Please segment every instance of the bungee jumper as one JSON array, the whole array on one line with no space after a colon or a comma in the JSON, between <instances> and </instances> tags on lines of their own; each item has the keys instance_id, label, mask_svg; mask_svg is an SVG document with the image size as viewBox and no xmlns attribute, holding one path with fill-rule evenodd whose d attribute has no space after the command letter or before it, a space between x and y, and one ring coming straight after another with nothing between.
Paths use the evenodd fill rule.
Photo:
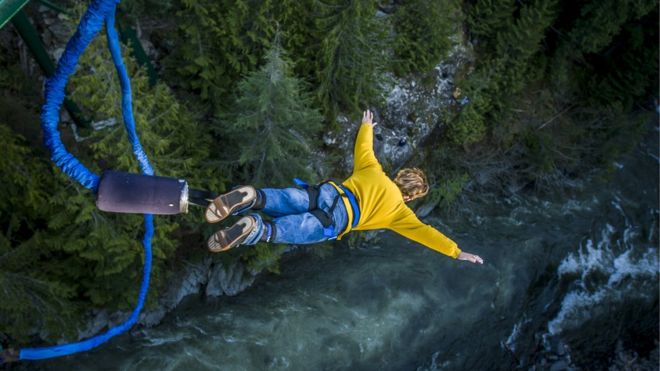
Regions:
<instances>
[{"instance_id":1,"label":"bungee jumper","mask_svg":"<svg viewBox=\"0 0 660 371\"><path fill-rule=\"evenodd\" d=\"M218 223L230 216L257 210L273 218L269 222L256 213L244 216L231 226L217 231L208 240L208 250L215 252L226 251L240 245L253 245L261 241L265 242L295 244L311 244L334 239L340 239L352 230L389 229L427 247L456 259L483 264L483 260L480 256L462 251L456 243L434 228L420 221L406 203L426 195L430 189L423 171L416 168L406 168L399 171L393 180L386 175L376 157L373 148L373 128L378 124L373 121L373 113L367 109L363 114L354 149L354 161L352 175L342 183L329 180L313 186L296 179L297 188L266 188L258 189L249 185L238 187L215 198L207 207L204 218L210 223Z\"/></svg>"}]
</instances>

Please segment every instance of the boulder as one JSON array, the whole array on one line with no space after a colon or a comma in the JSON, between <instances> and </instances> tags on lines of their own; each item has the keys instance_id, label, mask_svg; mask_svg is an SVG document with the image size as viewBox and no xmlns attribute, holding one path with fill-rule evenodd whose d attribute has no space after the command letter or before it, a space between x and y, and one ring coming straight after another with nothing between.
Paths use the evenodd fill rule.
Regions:
<instances>
[{"instance_id":1,"label":"boulder","mask_svg":"<svg viewBox=\"0 0 660 371\"><path fill-rule=\"evenodd\" d=\"M256 276L253 273L249 272L241 262L237 261L227 266L220 264L215 265L209 274L209 278L205 292L207 296L219 296L223 295L234 296L248 288L253 283Z\"/></svg>"}]
</instances>

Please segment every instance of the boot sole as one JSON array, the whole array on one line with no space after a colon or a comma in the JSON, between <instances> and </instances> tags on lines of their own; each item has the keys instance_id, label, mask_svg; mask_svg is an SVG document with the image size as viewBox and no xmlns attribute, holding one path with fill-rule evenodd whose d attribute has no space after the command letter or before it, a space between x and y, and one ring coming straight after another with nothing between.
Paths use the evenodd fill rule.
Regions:
<instances>
[{"instance_id":1,"label":"boot sole","mask_svg":"<svg viewBox=\"0 0 660 371\"><path fill-rule=\"evenodd\" d=\"M235 224L230 227L217 231L209 238L207 243L208 247L211 252L221 252L229 250L239 245L250 233L256 227L256 223L253 217L246 216L238 220Z\"/></svg>"},{"instance_id":2,"label":"boot sole","mask_svg":"<svg viewBox=\"0 0 660 371\"><path fill-rule=\"evenodd\" d=\"M217 197L207 208L205 214L205 218L208 223L218 223L242 208L249 206L257 197L257 192L255 188L251 186L242 186Z\"/></svg>"}]
</instances>

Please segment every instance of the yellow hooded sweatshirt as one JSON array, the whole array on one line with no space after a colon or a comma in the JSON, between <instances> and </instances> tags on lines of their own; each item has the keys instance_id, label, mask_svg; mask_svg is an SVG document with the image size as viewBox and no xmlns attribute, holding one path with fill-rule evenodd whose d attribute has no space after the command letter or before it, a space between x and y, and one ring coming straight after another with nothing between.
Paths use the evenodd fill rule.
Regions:
<instances>
[{"instance_id":1,"label":"yellow hooded sweatshirt","mask_svg":"<svg viewBox=\"0 0 660 371\"><path fill-rule=\"evenodd\" d=\"M360 211L360 219L354 230L389 229L401 235L446 255L456 259L461 252L456 243L434 228L421 222L406 204L398 187L383 171L373 151L373 126L365 123L360 126L354 149L354 166L352 175L342 183L347 188L355 195ZM346 198L342 198L347 210L351 210L350 204ZM337 237L339 239L351 230L349 221L349 227Z\"/></svg>"}]
</instances>

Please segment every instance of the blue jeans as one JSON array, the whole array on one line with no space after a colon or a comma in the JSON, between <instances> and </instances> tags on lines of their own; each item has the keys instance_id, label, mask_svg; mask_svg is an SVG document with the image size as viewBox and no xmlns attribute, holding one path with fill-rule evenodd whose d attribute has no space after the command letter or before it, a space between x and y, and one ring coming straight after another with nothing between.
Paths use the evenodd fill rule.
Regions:
<instances>
[{"instance_id":1,"label":"blue jeans","mask_svg":"<svg viewBox=\"0 0 660 371\"><path fill-rule=\"evenodd\" d=\"M265 188L261 190L265 196L265 205L260 211L273 218L272 223L274 235L270 242L276 243L299 244L312 244L332 239L340 232L346 228L348 217L346 209L340 197L332 213L336 233L335 236L326 236L322 225L318 218L309 212L309 199L307 191L297 188L287 188L281 189ZM331 184L322 184L318 199L318 207L328 212L338 194L337 190ZM254 214L257 220L257 233L247 239L243 244L252 245L258 242L262 234L267 232L262 218L258 215Z\"/></svg>"}]
</instances>

